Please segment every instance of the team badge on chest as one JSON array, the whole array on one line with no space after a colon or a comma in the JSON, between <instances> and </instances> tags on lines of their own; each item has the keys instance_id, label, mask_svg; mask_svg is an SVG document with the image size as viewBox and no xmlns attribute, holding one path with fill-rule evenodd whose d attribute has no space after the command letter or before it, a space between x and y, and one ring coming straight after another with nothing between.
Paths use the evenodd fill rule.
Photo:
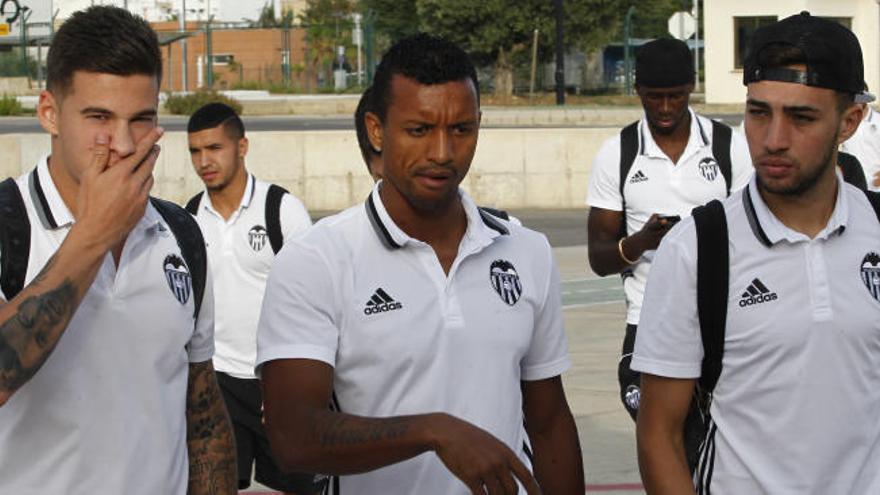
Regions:
<instances>
[{"instance_id":1,"label":"team badge on chest","mask_svg":"<svg viewBox=\"0 0 880 495\"><path fill-rule=\"evenodd\" d=\"M260 225L256 225L249 230L248 236L250 245L254 251L258 251L262 250L266 243L267 239L267 232L265 228Z\"/></svg>"},{"instance_id":2,"label":"team badge on chest","mask_svg":"<svg viewBox=\"0 0 880 495\"><path fill-rule=\"evenodd\" d=\"M521 281L514 267L509 261L503 260L494 260L490 267L490 279L491 285L505 303L512 306L518 301L522 293L522 286Z\"/></svg>"},{"instance_id":3,"label":"team badge on chest","mask_svg":"<svg viewBox=\"0 0 880 495\"><path fill-rule=\"evenodd\" d=\"M183 305L188 301L192 288L191 276L187 267L183 259L174 254L166 256L163 265L168 285L175 298Z\"/></svg>"},{"instance_id":4,"label":"team badge on chest","mask_svg":"<svg viewBox=\"0 0 880 495\"><path fill-rule=\"evenodd\" d=\"M863 259L860 269L862 280L869 292L876 301L880 302L880 256L875 252L869 252Z\"/></svg>"},{"instance_id":5,"label":"team badge on chest","mask_svg":"<svg viewBox=\"0 0 880 495\"><path fill-rule=\"evenodd\" d=\"M707 181L711 182L715 180L719 173L719 168L717 163L715 159L711 157L704 157L699 163L699 169L701 174Z\"/></svg>"}]
</instances>

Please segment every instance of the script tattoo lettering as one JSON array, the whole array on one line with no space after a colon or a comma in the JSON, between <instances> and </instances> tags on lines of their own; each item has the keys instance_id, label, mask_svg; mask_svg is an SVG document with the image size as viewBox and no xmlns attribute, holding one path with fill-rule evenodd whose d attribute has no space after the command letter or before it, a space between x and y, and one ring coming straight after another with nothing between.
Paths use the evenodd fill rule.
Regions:
<instances>
[{"instance_id":1,"label":"script tattoo lettering","mask_svg":"<svg viewBox=\"0 0 880 495\"><path fill-rule=\"evenodd\" d=\"M407 419L391 418L381 422L368 425L359 424L355 421L340 415L334 415L332 419L328 419L321 435L321 444L326 447L361 444L386 440L391 440L403 437L407 432L411 423Z\"/></svg>"},{"instance_id":2,"label":"script tattoo lettering","mask_svg":"<svg viewBox=\"0 0 880 495\"><path fill-rule=\"evenodd\" d=\"M226 410L210 362L191 364L187 395L187 440L189 452L189 494L231 494L236 492L237 477L234 448L234 440Z\"/></svg>"},{"instance_id":3,"label":"script tattoo lettering","mask_svg":"<svg viewBox=\"0 0 880 495\"><path fill-rule=\"evenodd\" d=\"M75 310L76 302L76 289L72 282L65 280L56 287L41 294L30 296L19 303L16 313L0 325L0 390L14 392L31 378L40 368L48 358ZM30 285L42 283L46 273L54 261L53 257Z\"/></svg>"}]
</instances>

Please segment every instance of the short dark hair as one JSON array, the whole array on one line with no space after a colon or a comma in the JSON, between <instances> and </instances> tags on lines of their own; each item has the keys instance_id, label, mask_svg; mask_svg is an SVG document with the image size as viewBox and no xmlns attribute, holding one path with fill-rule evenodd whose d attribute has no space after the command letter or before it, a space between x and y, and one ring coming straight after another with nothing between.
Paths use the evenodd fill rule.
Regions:
<instances>
[{"instance_id":1,"label":"short dark hair","mask_svg":"<svg viewBox=\"0 0 880 495\"><path fill-rule=\"evenodd\" d=\"M370 104L372 96L372 87L368 87L364 92L361 97L354 114L355 126L356 134L360 151L363 159L369 170L371 157L381 155L372 145L368 136L365 119L368 112L376 113L372 109Z\"/></svg>"},{"instance_id":2,"label":"short dark hair","mask_svg":"<svg viewBox=\"0 0 880 495\"><path fill-rule=\"evenodd\" d=\"M245 135L245 129L242 121L233 108L221 102L215 102L204 105L191 115L187 125L187 133L193 133L222 126L229 137L235 140L242 139Z\"/></svg>"},{"instance_id":3,"label":"short dark hair","mask_svg":"<svg viewBox=\"0 0 880 495\"><path fill-rule=\"evenodd\" d=\"M772 43L765 46L756 56L757 66L767 69L778 68L783 68L794 65L806 65L808 62L807 57L803 50L796 46L784 43ZM838 110L841 113L854 103L854 94L842 91L835 90Z\"/></svg>"},{"instance_id":4,"label":"short dark hair","mask_svg":"<svg viewBox=\"0 0 880 495\"><path fill-rule=\"evenodd\" d=\"M479 105L479 83L475 68L468 54L457 45L445 39L423 33L419 33L404 38L393 45L383 56L376 70L373 80L372 108L381 120L385 119L388 106L391 102L391 82L394 75L399 74L425 85L432 85L469 79L473 82Z\"/></svg>"},{"instance_id":5,"label":"short dark hair","mask_svg":"<svg viewBox=\"0 0 880 495\"><path fill-rule=\"evenodd\" d=\"M47 88L54 93L63 94L69 90L75 71L111 74L120 76L141 75L155 76L158 83L162 79L162 59L156 34L144 19L133 15L124 9L110 6L93 6L73 14L56 32L51 43L47 58Z\"/></svg>"}]
</instances>

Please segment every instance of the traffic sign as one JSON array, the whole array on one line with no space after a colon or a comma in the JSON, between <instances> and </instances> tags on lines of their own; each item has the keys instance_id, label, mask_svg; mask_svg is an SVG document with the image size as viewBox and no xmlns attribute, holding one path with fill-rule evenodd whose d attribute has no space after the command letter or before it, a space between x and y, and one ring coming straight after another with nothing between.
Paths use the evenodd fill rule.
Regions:
<instances>
[{"instance_id":1,"label":"traffic sign","mask_svg":"<svg viewBox=\"0 0 880 495\"><path fill-rule=\"evenodd\" d=\"M668 21L668 32L674 37L680 40L684 40L690 38L695 32L696 26L696 22L691 13L684 11L680 11L672 14Z\"/></svg>"},{"instance_id":2,"label":"traffic sign","mask_svg":"<svg viewBox=\"0 0 880 495\"><path fill-rule=\"evenodd\" d=\"M10 31L10 27L9 24L4 22L5 23L0 23L0 36L5 36L9 35Z\"/></svg>"}]
</instances>

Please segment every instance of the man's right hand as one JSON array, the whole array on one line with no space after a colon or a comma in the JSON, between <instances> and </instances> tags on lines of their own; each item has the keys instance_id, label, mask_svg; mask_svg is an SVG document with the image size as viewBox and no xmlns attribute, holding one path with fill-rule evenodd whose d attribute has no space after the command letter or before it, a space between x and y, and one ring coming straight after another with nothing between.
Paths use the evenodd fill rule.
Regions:
<instances>
[{"instance_id":1,"label":"man's right hand","mask_svg":"<svg viewBox=\"0 0 880 495\"><path fill-rule=\"evenodd\" d=\"M135 152L110 165L110 137L105 134L99 135L93 147L91 163L81 174L76 209L76 222L74 229L83 231L101 250L106 251L120 243L143 216L153 181L152 173L159 154L157 142L165 131L158 127L151 130L137 143Z\"/></svg>"},{"instance_id":2,"label":"man's right hand","mask_svg":"<svg viewBox=\"0 0 880 495\"><path fill-rule=\"evenodd\" d=\"M474 495L514 495L518 493L516 477L529 495L539 495L541 491L536 480L532 474L508 447L489 433L467 422L449 415L440 415L437 431L443 433L436 440L435 452L447 468L458 478L464 482Z\"/></svg>"},{"instance_id":3,"label":"man's right hand","mask_svg":"<svg viewBox=\"0 0 880 495\"><path fill-rule=\"evenodd\" d=\"M658 214L654 213L643 226L642 229L627 238L626 245L626 251L631 260L639 257L646 251L657 249L662 239L669 231L674 226L674 222L662 217ZM634 258L630 257L629 254L635 254Z\"/></svg>"}]
</instances>

